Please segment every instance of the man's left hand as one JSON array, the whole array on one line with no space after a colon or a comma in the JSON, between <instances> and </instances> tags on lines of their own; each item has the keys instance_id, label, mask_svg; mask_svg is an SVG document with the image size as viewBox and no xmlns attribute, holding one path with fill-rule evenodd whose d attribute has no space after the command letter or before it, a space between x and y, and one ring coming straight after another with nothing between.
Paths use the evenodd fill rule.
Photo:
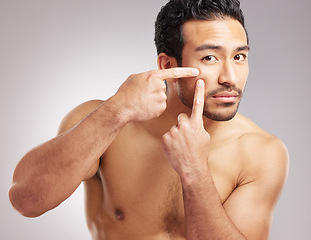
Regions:
<instances>
[{"instance_id":1,"label":"man's left hand","mask_svg":"<svg viewBox=\"0 0 311 240\"><path fill-rule=\"evenodd\" d=\"M209 152L210 136L204 128L203 122L204 92L204 80L198 80L196 85L192 110L192 113L190 117L183 113L178 116L178 122L177 126L173 126L170 131L163 135L162 140L164 151L169 162L181 177L195 174L201 171L203 167L207 167L207 161Z\"/></svg>"}]
</instances>

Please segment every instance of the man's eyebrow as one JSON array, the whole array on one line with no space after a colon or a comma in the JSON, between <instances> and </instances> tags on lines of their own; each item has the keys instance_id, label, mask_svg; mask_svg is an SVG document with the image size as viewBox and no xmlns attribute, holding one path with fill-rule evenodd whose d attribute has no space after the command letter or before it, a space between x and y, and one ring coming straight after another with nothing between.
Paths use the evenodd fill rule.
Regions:
<instances>
[{"instance_id":1,"label":"man's eyebrow","mask_svg":"<svg viewBox=\"0 0 311 240\"><path fill-rule=\"evenodd\" d=\"M200 46L195 49L196 51L213 50L220 50L225 49L222 46L210 44L204 44ZM235 51L249 51L250 49L248 45L244 45L246 46L241 46L236 48Z\"/></svg>"},{"instance_id":2,"label":"man's eyebrow","mask_svg":"<svg viewBox=\"0 0 311 240\"><path fill-rule=\"evenodd\" d=\"M250 49L251 48L247 45L239 47L236 48L237 53L239 51L249 51Z\"/></svg>"},{"instance_id":3,"label":"man's eyebrow","mask_svg":"<svg viewBox=\"0 0 311 240\"><path fill-rule=\"evenodd\" d=\"M220 50L224 48L222 47L217 45L209 44L204 44L200 46L195 49L197 51L199 51L210 50L208 49L213 50Z\"/></svg>"}]
</instances>

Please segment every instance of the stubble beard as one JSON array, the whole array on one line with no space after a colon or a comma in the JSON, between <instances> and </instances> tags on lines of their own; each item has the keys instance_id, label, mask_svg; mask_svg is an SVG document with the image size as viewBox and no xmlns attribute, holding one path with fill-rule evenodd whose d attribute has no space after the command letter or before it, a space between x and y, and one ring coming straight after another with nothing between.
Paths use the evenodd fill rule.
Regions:
<instances>
[{"instance_id":1,"label":"stubble beard","mask_svg":"<svg viewBox=\"0 0 311 240\"><path fill-rule=\"evenodd\" d=\"M237 112L239 107L240 101L239 102L234 104L228 103L223 103L221 107L224 108L228 109L229 107L233 107L233 105L236 105L235 109L227 112L226 114L222 113L214 112L208 110L208 106L206 103L204 107L203 115L209 119L216 121L228 121L232 119L233 119Z\"/></svg>"},{"instance_id":2,"label":"stubble beard","mask_svg":"<svg viewBox=\"0 0 311 240\"><path fill-rule=\"evenodd\" d=\"M223 88L213 91L209 92L206 97L203 110L203 114L205 117L214 121L228 121L234 118L234 117L237 113L240 103L242 96L242 91L239 89L235 87L223 87ZM225 91L231 91L233 90L239 93L239 96L236 103L218 103L216 107L220 109L219 111L214 111L210 110L207 100L217 93ZM186 106L192 109L193 105L193 100L194 96L188 97L184 95L185 91L183 91L181 87L178 92L178 95L182 103Z\"/></svg>"}]
</instances>

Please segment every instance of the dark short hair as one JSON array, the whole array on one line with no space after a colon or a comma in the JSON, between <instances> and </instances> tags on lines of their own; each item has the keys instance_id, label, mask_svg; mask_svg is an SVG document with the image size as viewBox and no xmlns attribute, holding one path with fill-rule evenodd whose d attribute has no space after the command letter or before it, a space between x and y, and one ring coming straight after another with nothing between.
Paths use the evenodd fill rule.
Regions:
<instances>
[{"instance_id":1,"label":"dark short hair","mask_svg":"<svg viewBox=\"0 0 311 240\"><path fill-rule=\"evenodd\" d=\"M158 55L161 53L165 53L169 56L174 57L177 61L178 65L181 66L182 60L182 51L184 43L182 28L185 22L191 20L214 20L228 17L239 21L245 30L247 36L247 32L244 23L244 16L240 6L239 0L170 0L166 5L162 7L157 17L155 24L155 42ZM248 35L247 40L248 42Z\"/></svg>"}]
</instances>

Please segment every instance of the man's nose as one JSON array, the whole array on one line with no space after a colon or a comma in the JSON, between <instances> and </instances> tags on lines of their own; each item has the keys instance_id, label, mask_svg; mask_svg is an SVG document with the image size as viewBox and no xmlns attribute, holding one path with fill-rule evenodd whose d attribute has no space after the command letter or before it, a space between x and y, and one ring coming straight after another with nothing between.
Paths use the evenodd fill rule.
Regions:
<instances>
[{"instance_id":1,"label":"man's nose","mask_svg":"<svg viewBox=\"0 0 311 240\"><path fill-rule=\"evenodd\" d=\"M230 62L225 62L222 67L222 69L219 78L219 84L224 85L232 86L236 84L239 80L234 67L234 63Z\"/></svg>"}]
</instances>

